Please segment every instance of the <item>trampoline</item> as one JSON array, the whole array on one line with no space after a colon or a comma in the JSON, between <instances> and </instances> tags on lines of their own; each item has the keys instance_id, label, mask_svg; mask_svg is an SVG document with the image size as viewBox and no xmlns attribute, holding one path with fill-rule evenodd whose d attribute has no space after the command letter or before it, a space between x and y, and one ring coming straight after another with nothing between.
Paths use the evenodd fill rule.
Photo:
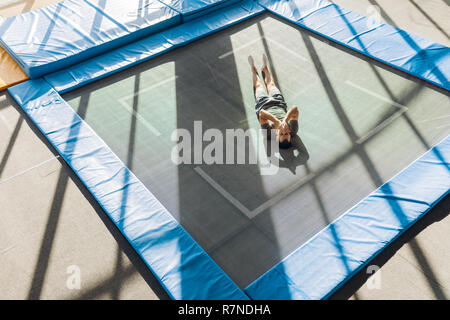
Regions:
<instances>
[{"instance_id":1,"label":"trampoline","mask_svg":"<svg viewBox=\"0 0 450 320\"><path fill-rule=\"evenodd\" d=\"M448 193L450 176L448 163L450 102L447 90L433 87L341 45L332 45L328 39L312 33L273 13L258 9L258 14L176 49L108 71L100 77L93 72L86 80L68 85L60 71L12 88L11 92L78 175L157 277L171 296L178 299L247 299L271 299L326 298L381 250ZM227 129L258 129L248 56L252 54L260 65L263 52L267 55L275 79L289 106L298 105L300 112L299 129L294 148L278 153L279 168L275 175L263 175L259 164L174 164L170 156L178 142L171 137L175 129L186 129L194 137L194 121L201 121L203 132L213 128L225 134ZM317 262L321 255L332 256L340 265L333 270ZM372 234L381 225L381 239L361 238L355 227ZM383 218L383 207L397 214L398 226ZM428 176L434 184L430 202L420 197L429 194L417 187L429 188ZM366 215L364 207L374 201L384 202ZM331 252L317 243L328 237L334 248ZM248 140L248 148L263 149L261 141ZM353 246L367 258L362 259L347 249ZM38 105L55 107L55 111L45 109L45 115L38 111ZM343 222L349 229L340 233ZM103 174L105 179L97 181L95 177ZM25 90L29 96L25 99L20 96Z\"/></svg>"}]
</instances>

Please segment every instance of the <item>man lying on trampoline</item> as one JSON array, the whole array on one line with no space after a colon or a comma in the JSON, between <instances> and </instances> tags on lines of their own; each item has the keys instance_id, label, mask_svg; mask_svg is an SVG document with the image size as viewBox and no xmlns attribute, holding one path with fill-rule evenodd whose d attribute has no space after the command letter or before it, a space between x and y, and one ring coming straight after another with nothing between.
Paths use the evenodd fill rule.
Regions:
<instances>
[{"instance_id":1,"label":"man lying on trampoline","mask_svg":"<svg viewBox=\"0 0 450 320\"><path fill-rule=\"evenodd\" d=\"M268 137L270 137L270 130L272 129L276 130L280 148L286 149L291 147L291 139L298 131L298 108L294 106L288 110L287 105L280 91L277 87L267 65L267 58L265 54L263 54L263 66L261 70L265 85L263 83L260 79L256 68L254 64L254 60L252 56L248 57L249 62L252 69L253 77L253 86L256 103L256 113L262 128L267 130Z\"/></svg>"}]
</instances>

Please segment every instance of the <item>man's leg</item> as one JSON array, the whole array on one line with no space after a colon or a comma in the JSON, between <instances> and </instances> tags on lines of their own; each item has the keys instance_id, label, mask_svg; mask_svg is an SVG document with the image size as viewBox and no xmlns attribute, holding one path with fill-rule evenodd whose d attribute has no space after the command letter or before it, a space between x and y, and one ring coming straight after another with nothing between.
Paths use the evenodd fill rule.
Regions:
<instances>
[{"instance_id":1,"label":"man's leg","mask_svg":"<svg viewBox=\"0 0 450 320\"><path fill-rule=\"evenodd\" d=\"M259 121L261 125L268 125L268 121L259 117L259 112L263 106L265 102L269 101L269 97L265 87L259 76L256 68L254 65L254 60L251 54L248 58L249 63L252 69L253 83L254 94L256 103L256 113Z\"/></svg>"},{"instance_id":2,"label":"man's leg","mask_svg":"<svg viewBox=\"0 0 450 320\"><path fill-rule=\"evenodd\" d=\"M261 98L267 96L267 92L262 81L261 80L259 76L256 68L254 64L254 60L251 54L248 58L248 60L252 70L253 86L255 98L257 102Z\"/></svg>"},{"instance_id":3,"label":"man's leg","mask_svg":"<svg viewBox=\"0 0 450 320\"><path fill-rule=\"evenodd\" d=\"M277 94L281 95L280 91L277 87L268 67L267 62L267 57L264 53L263 56L263 60L262 73L268 92L270 96L279 95Z\"/></svg>"}]
</instances>

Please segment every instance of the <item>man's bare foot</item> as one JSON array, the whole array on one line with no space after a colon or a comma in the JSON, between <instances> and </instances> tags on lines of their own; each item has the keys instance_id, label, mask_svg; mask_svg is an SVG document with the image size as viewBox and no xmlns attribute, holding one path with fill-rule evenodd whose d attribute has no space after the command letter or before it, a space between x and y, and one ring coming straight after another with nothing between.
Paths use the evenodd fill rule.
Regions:
<instances>
[{"instance_id":1,"label":"man's bare foot","mask_svg":"<svg viewBox=\"0 0 450 320\"><path fill-rule=\"evenodd\" d=\"M263 60L263 64L262 68L268 68L268 61L267 57L265 53L263 53L262 60Z\"/></svg>"},{"instance_id":2,"label":"man's bare foot","mask_svg":"<svg viewBox=\"0 0 450 320\"><path fill-rule=\"evenodd\" d=\"M249 55L248 57L248 61L252 69L256 69L255 65L254 64L254 60L252 56L253 55Z\"/></svg>"}]
</instances>

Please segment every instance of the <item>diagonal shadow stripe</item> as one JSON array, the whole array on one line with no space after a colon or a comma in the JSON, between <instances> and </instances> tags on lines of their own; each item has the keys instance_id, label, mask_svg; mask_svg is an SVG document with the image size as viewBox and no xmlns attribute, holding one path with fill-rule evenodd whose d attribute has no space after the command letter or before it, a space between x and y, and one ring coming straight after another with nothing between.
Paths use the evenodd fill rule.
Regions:
<instances>
[{"instance_id":1,"label":"diagonal shadow stripe","mask_svg":"<svg viewBox=\"0 0 450 320\"><path fill-rule=\"evenodd\" d=\"M16 125L10 138L7 146L0 163L0 178L6 166L6 164L10 156L17 139L20 129L25 118L21 117L20 117Z\"/></svg>"}]
</instances>

